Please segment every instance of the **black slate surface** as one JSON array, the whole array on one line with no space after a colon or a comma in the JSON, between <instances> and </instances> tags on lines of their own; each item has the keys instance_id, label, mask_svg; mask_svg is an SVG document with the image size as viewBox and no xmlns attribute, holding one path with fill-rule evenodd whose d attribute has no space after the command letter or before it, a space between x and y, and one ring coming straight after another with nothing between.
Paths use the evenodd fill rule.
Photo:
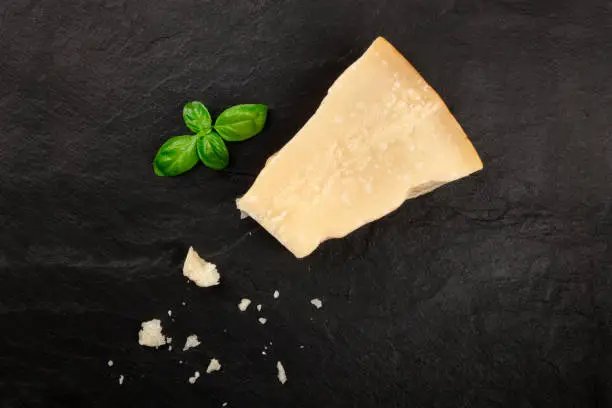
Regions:
<instances>
[{"instance_id":1,"label":"black slate surface","mask_svg":"<svg viewBox=\"0 0 612 408\"><path fill-rule=\"evenodd\" d=\"M244 0L240 1L4 0L0 10L0 407L220 407L224 401L231 407L612 407L612 351L611 346L612 288L610 239L612 235L612 2L600 0L512 1L457 0L303 1ZM239 220L233 200L246 191L268 156L282 146L313 112L333 79L379 35L384 35L401 50L448 103L484 160L486 170L405 204L399 210L343 239L326 243L311 256L299 262L251 220ZM232 166L219 174L201 167L180 178L155 178L151 168L152 157L164 139L186 132L180 117L184 101L203 100L216 114L233 103L266 102L272 109L266 131L251 141L231 145ZM219 266L224 280L219 288L201 290L183 280L179 267L190 244ZM174 351L143 349L136 342L140 322L159 316L173 341ZM186 381L196 369L203 373L211 356L220 359L224 369L191 385ZM187 334L198 333L203 345L185 353L179 350ZM290 381L282 387L276 379L275 361L283 361ZM243 296L255 302L244 314L235 307ZM313 296L323 299L324 307L317 311L308 303ZM259 315L269 318L265 327L256 322Z\"/></svg>"}]
</instances>

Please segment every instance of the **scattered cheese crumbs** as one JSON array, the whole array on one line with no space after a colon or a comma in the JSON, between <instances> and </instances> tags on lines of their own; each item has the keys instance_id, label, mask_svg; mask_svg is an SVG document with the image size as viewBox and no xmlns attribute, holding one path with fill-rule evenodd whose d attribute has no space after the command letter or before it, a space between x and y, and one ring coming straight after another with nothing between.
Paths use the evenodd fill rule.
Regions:
<instances>
[{"instance_id":1,"label":"scattered cheese crumbs","mask_svg":"<svg viewBox=\"0 0 612 408\"><path fill-rule=\"evenodd\" d=\"M267 319L262 317L261 316L258 320L261 325L262 323L262 325L266 323L267 321Z\"/></svg>"},{"instance_id":2,"label":"scattered cheese crumbs","mask_svg":"<svg viewBox=\"0 0 612 408\"><path fill-rule=\"evenodd\" d=\"M124 375L120 375L118 381L119 385L123 385L124 379Z\"/></svg>"},{"instance_id":3,"label":"scattered cheese crumbs","mask_svg":"<svg viewBox=\"0 0 612 408\"><path fill-rule=\"evenodd\" d=\"M262 305L260 304L257 305L257 310L260 311L262 310Z\"/></svg>"},{"instance_id":4,"label":"scattered cheese crumbs","mask_svg":"<svg viewBox=\"0 0 612 408\"><path fill-rule=\"evenodd\" d=\"M211 359L209 364L206 370L206 373L211 373L215 371L219 371L221 369L221 365L217 359L213 358L214 359Z\"/></svg>"},{"instance_id":5,"label":"scattered cheese crumbs","mask_svg":"<svg viewBox=\"0 0 612 408\"><path fill-rule=\"evenodd\" d=\"M197 335L193 334L187 337L185 344L182 351L186 351L191 348L194 348L200 345L201 343L198 339Z\"/></svg>"},{"instance_id":6,"label":"scattered cheese crumbs","mask_svg":"<svg viewBox=\"0 0 612 408\"><path fill-rule=\"evenodd\" d=\"M287 378L285 370L281 362L279 361L278 360L276 365L278 373L277 376L281 384L285 384L287 380Z\"/></svg>"},{"instance_id":7,"label":"scattered cheese crumbs","mask_svg":"<svg viewBox=\"0 0 612 408\"><path fill-rule=\"evenodd\" d=\"M190 377L189 377L188 381L190 384L194 384L200 376L200 375L199 371L195 371L194 376Z\"/></svg>"},{"instance_id":8,"label":"scattered cheese crumbs","mask_svg":"<svg viewBox=\"0 0 612 408\"><path fill-rule=\"evenodd\" d=\"M243 298L238 305L239 310L243 312L248 308L251 303L251 300L246 298Z\"/></svg>"},{"instance_id":9,"label":"scattered cheese crumbs","mask_svg":"<svg viewBox=\"0 0 612 408\"><path fill-rule=\"evenodd\" d=\"M114 363L112 360L109 360L107 363L108 366L111 367L115 364Z\"/></svg>"},{"instance_id":10,"label":"scattered cheese crumbs","mask_svg":"<svg viewBox=\"0 0 612 408\"><path fill-rule=\"evenodd\" d=\"M320 299L316 298L313 299L309 302L318 309L320 309L323 305L322 301Z\"/></svg>"},{"instance_id":11,"label":"scattered cheese crumbs","mask_svg":"<svg viewBox=\"0 0 612 408\"><path fill-rule=\"evenodd\" d=\"M278 299L280 295L279 291L277 290L275 290L273 296L276 299Z\"/></svg>"},{"instance_id":12,"label":"scattered cheese crumbs","mask_svg":"<svg viewBox=\"0 0 612 408\"><path fill-rule=\"evenodd\" d=\"M183 275L192 281L198 286L203 287L208 287L220 284L219 283L220 276L215 265L202 259L192 247L190 247L183 266Z\"/></svg>"},{"instance_id":13,"label":"scattered cheese crumbs","mask_svg":"<svg viewBox=\"0 0 612 408\"><path fill-rule=\"evenodd\" d=\"M142 328L139 332L139 344L143 346L152 347L156 348L165 344L166 344L166 339L162 332L162 328L160 319L151 319L153 320L142 322L141 324Z\"/></svg>"},{"instance_id":14,"label":"scattered cheese crumbs","mask_svg":"<svg viewBox=\"0 0 612 408\"><path fill-rule=\"evenodd\" d=\"M167 313L170 318L172 315L172 310L168 310Z\"/></svg>"}]
</instances>

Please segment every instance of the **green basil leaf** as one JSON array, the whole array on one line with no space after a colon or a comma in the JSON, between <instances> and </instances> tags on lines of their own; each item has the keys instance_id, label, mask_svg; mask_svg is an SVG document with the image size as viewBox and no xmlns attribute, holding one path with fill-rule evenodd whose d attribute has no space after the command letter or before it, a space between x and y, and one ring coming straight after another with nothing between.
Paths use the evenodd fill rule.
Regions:
<instances>
[{"instance_id":1,"label":"green basil leaf","mask_svg":"<svg viewBox=\"0 0 612 408\"><path fill-rule=\"evenodd\" d=\"M198 136L197 145L197 153L201 161L208 167L215 170L221 170L228 166L229 160L229 153L223 140L215 131L208 134Z\"/></svg>"},{"instance_id":2,"label":"green basil leaf","mask_svg":"<svg viewBox=\"0 0 612 408\"><path fill-rule=\"evenodd\" d=\"M263 129L267 116L267 106L262 104L245 104L231 107L221 113L215 122L214 129L219 133L221 137L227 141L242 141L252 137L259 133Z\"/></svg>"},{"instance_id":3,"label":"green basil leaf","mask_svg":"<svg viewBox=\"0 0 612 408\"><path fill-rule=\"evenodd\" d=\"M212 119L210 114L205 106L200 102L194 101L186 103L183 109L183 118L187 127L194 132L198 134L205 134L210 132L212 128Z\"/></svg>"},{"instance_id":4,"label":"green basil leaf","mask_svg":"<svg viewBox=\"0 0 612 408\"><path fill-rule=\"evenodd\" d=\"M160 148L154 159L153 167L155 172L158 176L175 176L184 173L194 167L198 160L197 150L196 146L197 136L176 136L166 141Z\"/></svg>"}]
</instances>

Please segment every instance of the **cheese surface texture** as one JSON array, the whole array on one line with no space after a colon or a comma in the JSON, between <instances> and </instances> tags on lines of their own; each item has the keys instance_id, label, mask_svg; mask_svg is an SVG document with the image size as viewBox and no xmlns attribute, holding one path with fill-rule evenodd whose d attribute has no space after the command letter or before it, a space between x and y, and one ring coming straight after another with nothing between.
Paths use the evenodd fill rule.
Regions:
<instances>
[{"instance_id":1,"label":"cheese surface texture","mask_svg":"<svg viewBox=\"0 0 612 408\"><path fill-rule=\"evenodd\" d=\"M482 168L482 162L466 135L439 96L400 53L383 38L378 38L359 59L346 70L333 84L316 112L296 135L278 152L270 158L250 189L237 203L239 209L252 217L298 257L308 256L325 239L343 237L358 228L395 210L406 200L426 193L444 184L466 176Z\"/></svg>"}]
</instances>

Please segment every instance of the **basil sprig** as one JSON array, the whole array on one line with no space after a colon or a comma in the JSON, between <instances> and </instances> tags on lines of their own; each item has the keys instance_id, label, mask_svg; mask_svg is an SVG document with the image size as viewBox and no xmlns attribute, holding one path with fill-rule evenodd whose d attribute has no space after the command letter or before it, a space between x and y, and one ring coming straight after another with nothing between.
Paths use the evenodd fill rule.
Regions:
<instances>
[{"instance_id":1,"label":"basil sprig","mask_svg":"<svg viewBox=\"0 0 612 408\"><path fill-rule=\"evenodd\" d=\"M195 101L185 104L183 111L183 118L187 127L196 134L172 137L161 146L153 162L154 173L159 176L175 176L186 172L195 166L200 159L207 167L216 170L223 170L229 163L229 153L224 141L232 142L246 140L258 134L264 127L267 116L267 106L260 104L246 104L233 106L221 113L213 125L211 116L207 108L200 102Z\"/></svg>"}]
</instances>

